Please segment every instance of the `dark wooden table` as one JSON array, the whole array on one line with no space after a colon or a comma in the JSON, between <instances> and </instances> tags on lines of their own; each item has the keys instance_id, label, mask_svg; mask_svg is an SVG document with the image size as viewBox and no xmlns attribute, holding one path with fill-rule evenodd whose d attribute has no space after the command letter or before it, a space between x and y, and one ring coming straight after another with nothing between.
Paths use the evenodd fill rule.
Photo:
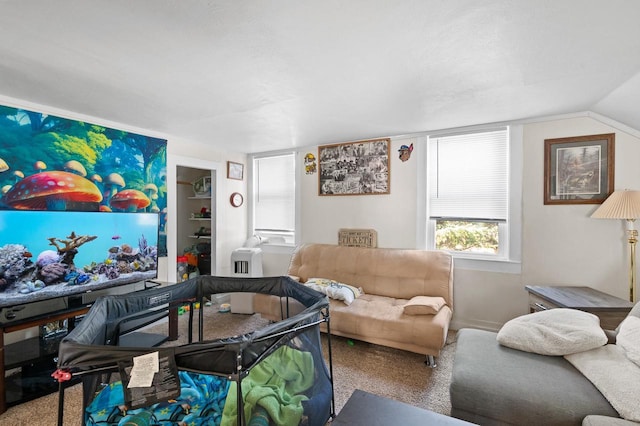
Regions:
<instances>
[{"instance_id":1,"label":"dark wooden table","mask_svg":"<svg viewBox=\"0 0 640 426\"><path fill-rule=\"evenodd\" d=\"M579 286L538 286L528 285L524 287L529 293L529 303L530 313L556 308L567 308L576 309L592 313L600 318L600 324L603 329L615 329L626 316L634 305L632 302L607 294L589 287Z\"/></svg>"},{"instance_id":2,"label":"dark wooden table","mask_svg":"<svg viewBox=\"0 0 640 426\"><path fill-rule=\"evenodd\" d=\"M51 359L50 365L53 370L55 364L53 359L57 352L57 343L53 350L42 343L42 339L39 337L32 338L6 346L4 344L4 334L39 326L55 321L68 320L68 329L72 330L75 325L75 317L83 315L87 313L90 308L82 306L77 308L72 308L55 313L34 317L8 325L0 327L0 414L4 413L8 407L8 403L6 395L6 388L5 377L6 365L11 369L16 367ZM51 379L50 391L42 390L35 396L42 396L54 391L58 388L53 379ZM20 401L10 401L12 406ZM20 392L20 399L22 399L22 392Z\"/></svg>"},{"instance_id":3,"label":"dark wooden table","mask_svg":"<svg viewBox=\"0 0 640 426\"><path fill-rule=\"evenodd\" d=\"M340 412L330 425L345 425L356 426L360 425L379 426L400 425L404 426L445 425L473 425L471 423L423 409L356 389Z\"/></svg>"}]
</instances>

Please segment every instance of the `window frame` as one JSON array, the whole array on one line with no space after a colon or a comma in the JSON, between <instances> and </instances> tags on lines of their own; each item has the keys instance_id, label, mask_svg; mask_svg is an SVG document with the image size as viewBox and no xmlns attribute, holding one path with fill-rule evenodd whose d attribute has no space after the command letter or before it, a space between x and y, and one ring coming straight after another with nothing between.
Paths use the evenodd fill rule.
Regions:
<instances>
[{"instance_id":1,"label":"window frame","mask_svg":"<svg viewBox=\"0 0 640 426\"><path fill-rule=\"evenodd\" d=\"M269 251L278 251L278 247L283 247L287 248L294 247L298 244L300 224L299 219L299 169L298 152L295 150L288 149L282 150L258 153L248 155L249 165L247 173L248 177L248 196L251 201L248 208L249 220L248 237L257 235L264 238L275 237L281 237L286 241L268 241L260 243L260 247ZM284 156L289 155L293 156L294 166L294 228L292 234L288 232L267 231L263 232L256 232L255 207L256 205L255 198L257 194L255 186L255 160L272 157Z\"/></svg>"},{"instance_id":2,"label":"window frame","mask_svg":"<svg viewBox=\"0 0 640 426\"><path fill-rule=\"evenodd\" d=\"M522 192L523 148L523 125L498 124L494 125L467 127L463 129L450 129L445 131L426 134L419 139L424 148L420 157L421 167L418 167L417 180L420 196L417 205L418 211L416 215L417 221L416 227L418 232L418 246L424 249L435 250L435 237L436 219L429 218L428 203L429 197L428 174L429 155L428 142L429 137L445 136L450 134L488 131L500 127L508 127L508 161L507 165L508 179L508 218L506 222L499 222L499 236L501 243L501 251L494 255L450 251L458 268L465 269L513 273L521 273L521 267Z\"/></svg>"}]
</instances>

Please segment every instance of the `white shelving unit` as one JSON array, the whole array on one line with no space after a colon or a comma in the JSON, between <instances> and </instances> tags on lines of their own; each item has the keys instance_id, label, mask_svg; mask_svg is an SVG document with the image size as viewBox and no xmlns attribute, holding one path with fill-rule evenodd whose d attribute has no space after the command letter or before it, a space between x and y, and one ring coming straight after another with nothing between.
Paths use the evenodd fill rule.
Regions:
<instances>
[{"instance_id":1,"label":"white shelving unit","mask_svg":"<svg viewBox=\"0 0 640 426\"><path fill-rule=\"evenodd\" d=\"M194 224L192 228L194 232L189 235L189 238L198 239L206 239L211 240L214 227L213 214L211 210L211 196L205 197L189 196L187 200L198 200L196 201L204 206L202 207L207 207L211 217L188 217L188 220ZM188 204L193 206L197 209L197 205L193 202L189 202ZM198 211L193 211L189 214L198 214ZM203 227L206 230L205 233L200 233Z\"/></svg>"},{"instance_id":2,"label":"white shelving unit","mask_svg":"<svg viewBox=\"0 0 640 426\"><path fill-rule=\"evenodd\" d=\"M215 264L215 226L216 214L215 197L210 196L196 195L192 183L204 177L211 178L211 189L215 188L214 181L216 175L209 170L205 170L179 166L178 171L177 200L178 198L177 219L178 232L177 237L177 252L179 256L187 250L202 252L209 251L210 257L206 263L210 268L203 273L211 274L216 273L212 269ZM198 217L204 208L209 213L210 217ZM201 249L206 248L206 250L197 250Z\"/></svg>"}]
</instances>

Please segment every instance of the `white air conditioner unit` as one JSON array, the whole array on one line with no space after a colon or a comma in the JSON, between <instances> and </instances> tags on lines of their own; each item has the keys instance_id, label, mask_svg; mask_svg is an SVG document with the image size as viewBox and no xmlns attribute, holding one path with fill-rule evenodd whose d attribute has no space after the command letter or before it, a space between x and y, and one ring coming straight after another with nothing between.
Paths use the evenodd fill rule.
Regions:
<instances>
[{"instance_id":1,"label":"white air conditioner unit","mask_svg":"<svg viewBox=\"0 0 640 426\"><path fill-rule=\"evenodd\" d=\"M231 272L233 277L257 278L263 276L262 261L262 250L259 248L240 248L233 251L231 255ZM230 294L231 313L254 314L253 303L254 293L239 292Z\"/></svg>"}]
</instances>

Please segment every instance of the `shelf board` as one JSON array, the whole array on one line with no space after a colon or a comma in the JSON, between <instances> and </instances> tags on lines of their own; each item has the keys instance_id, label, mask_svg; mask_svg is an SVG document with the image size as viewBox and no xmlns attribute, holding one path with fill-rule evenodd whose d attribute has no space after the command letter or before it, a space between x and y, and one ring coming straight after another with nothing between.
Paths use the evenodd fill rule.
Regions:
<instances>
[{"instance_id":1,"label":"shelf board","mask_svg":"<svg viewBox=\"0 0 640 426\"><path fill-rule=\"evenodd\" d=\"M208 217L210 218L189 218L189 220L194 221L211 221L212 218Z\"/></svg>"},{"instance_id":2,"label":"shelf board","mask_svg":"<svg viewBox=\"0 0 640 426\"><path fill-rule=\"evenodd\" d=\"M210 239L213 237L209 235L207 236L191 235L190 235L189 234L189 238L202 239Z\"/></svg>"},{"instance_id":3,"label":"shelf board","mask_svg":"<svg viewBox=\"0 0 640 426\"><path fill-rule=\"evenodd\" d=\"M204 199L211 199L211 196L200 196L202 197L194 196L188 196L190 197L186 197L191 200Z\"/></svg>"}]
</instances>

